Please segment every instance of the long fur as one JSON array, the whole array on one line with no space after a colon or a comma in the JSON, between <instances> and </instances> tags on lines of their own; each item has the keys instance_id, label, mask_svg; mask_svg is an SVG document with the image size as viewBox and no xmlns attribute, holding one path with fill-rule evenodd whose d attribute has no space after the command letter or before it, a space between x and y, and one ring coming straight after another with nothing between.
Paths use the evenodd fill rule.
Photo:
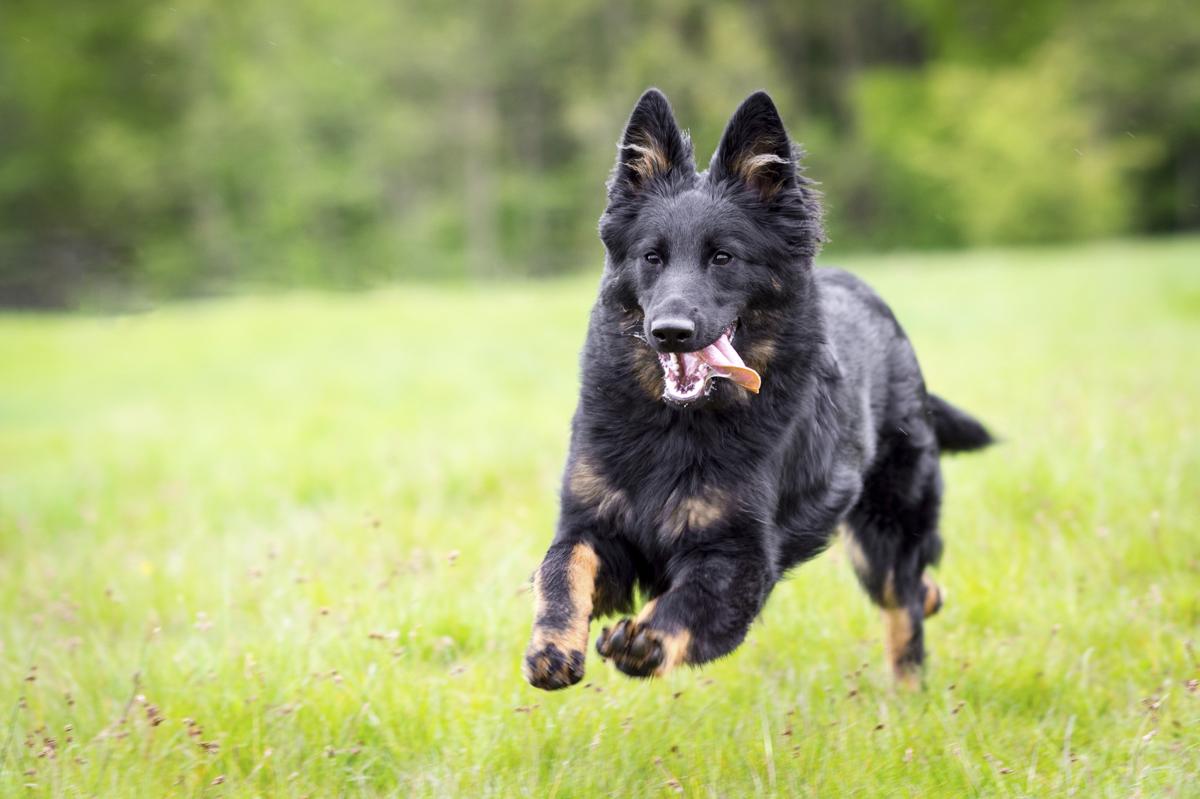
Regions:
<instances>
[{"instance_id":1,"label":"long fur","mask_svg":"<svg viewBox=\"0 0 1200 799\"><path fill-rule=\"evenodd\" d=\"M800 150L791 143L771 99L761 92L749 97L732 117L707 173L696 173L691 149L662 94L652 89L639 100L623 136L599 230L608 255L581 360L582 384L562 489L561 512L552 550L539 570L539 586L565 585L552 577L580 546L597 555L589 597L539 594L539 607L589 607L591 618L634 611L637 588L651 600L640 615L602 631L597 648L624 672L641 677L726 655L738 646L780 577L827 546L840 523L850 527L857 574L870 597L898 620L889 629L897 674L911 672L923 659L921 622L934 602L924 568L939 558L940 451L980 447L991 439L981 424L927 392L912 347L887 305L865 284L847 272L812 267L823 237L819 194L800 170ZM753 396L723 379L695 406L679 407L662 401L662 373L648 333L652 318L683 313L695 322L697 342L707 345L734 319L736 349L762 376L762 392ZM525 675L540 688L561 688L583 677L583 655L530 646ZM543 611L535 621L535 639L548 640L553 615ZM712 266L710 250L718 245L735 253L730 266ZM648 247L663 257L655 267L643 255Z\"/></svg>"}]
</instances>

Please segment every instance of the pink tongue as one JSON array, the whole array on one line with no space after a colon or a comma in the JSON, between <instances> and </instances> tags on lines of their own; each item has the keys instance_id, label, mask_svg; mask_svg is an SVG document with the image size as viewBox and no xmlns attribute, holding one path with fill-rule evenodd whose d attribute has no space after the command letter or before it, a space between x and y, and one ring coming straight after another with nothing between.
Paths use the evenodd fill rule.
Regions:
<instances>
[{"instance_id":1,"label":"pink tongue","mask_svg":"<svg viewBox=\"0 0 1200 799\"><path fill-rule=\"evenodd\" d=\"M758 373L745 365L742 359L732 346L727 335L723 334L718 340L698 353L701 358L711 367L718 376L727 378L754 393L758 393L761 386L761 379Z\"/></svg>"}]
</instances>

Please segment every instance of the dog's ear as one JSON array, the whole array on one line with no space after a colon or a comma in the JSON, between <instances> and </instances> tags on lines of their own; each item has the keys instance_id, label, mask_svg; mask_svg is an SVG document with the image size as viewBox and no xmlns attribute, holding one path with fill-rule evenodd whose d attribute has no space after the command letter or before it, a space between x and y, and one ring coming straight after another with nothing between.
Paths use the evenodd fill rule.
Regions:
<instances>
[{"instance_id":1,"label":"dog's ear","mask_svg":"<svg viewBox=\"0 0 1200 799\"><path fill-rule=\"evenodd\" d=\"M733 181L749 186L762 200L769 200L795 180L797 174L792 145L775 105L767 93L760 91L749 96L739 107L730 119L710 166L710 173L715 181Z\"/></svg>"},{"instance_id":2,"label":"dog's ear","mask_svg":"<svg viewBox=\"0 0 1200 799\"><path fill-rule=\"evenodd\" d=\"M619 194L636 193L656 178L665 176L678 169L686 169L694 172L694 164L690 142L680 131L667 98L659 89L651 88L642 95L631 113L618 148L617 162L609 186L610 199Z\"/></svg>"}]
</instances>

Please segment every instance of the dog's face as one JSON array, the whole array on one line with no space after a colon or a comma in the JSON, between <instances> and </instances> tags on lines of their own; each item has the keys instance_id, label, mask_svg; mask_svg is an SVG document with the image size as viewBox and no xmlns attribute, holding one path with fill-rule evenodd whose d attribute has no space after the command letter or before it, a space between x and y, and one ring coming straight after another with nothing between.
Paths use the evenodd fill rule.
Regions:
<instances>
[{"instance_id":1,"label":"dog's face","mask_svg":"<svg viewBox=\"0 0 1200 799\"><path fill-rule=\"evenodd\" d=\"M762 378L735 347L734 340L767 336L769 331L751 329L753 311L780 307L806 273L820 239L820 216L813 192L799 176L793 148L773 103L765 93L754 94L741 105L730 121L707 173L697 174L689 141L680 132L665 96L651 89L638 102L624 132L609 190L609 204L601 221L601 235L608 252L603 292L608 301L622 309L625 332L636 337L657 356L663 372L663 400L678 405L699 406L716 392L758 391Z\"/></svg>"}]
</instances>

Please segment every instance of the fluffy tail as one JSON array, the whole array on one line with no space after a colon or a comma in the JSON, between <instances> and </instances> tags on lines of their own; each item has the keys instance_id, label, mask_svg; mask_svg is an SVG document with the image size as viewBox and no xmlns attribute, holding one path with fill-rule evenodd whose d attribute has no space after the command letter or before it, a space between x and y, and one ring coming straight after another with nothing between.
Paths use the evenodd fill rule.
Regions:
<instances>
[{"instance_id":1,"label":"fluffy tail","mask_svg":"<svg viewBox=\"0 0 1200 799\"><path fill-rule=\"evenodd\" d=\"M982 423L934 394L929 393L927 408L941 451L946 452L965 452L983 448L994 442L994 438Z\"/></svg>"}]
</instances>

